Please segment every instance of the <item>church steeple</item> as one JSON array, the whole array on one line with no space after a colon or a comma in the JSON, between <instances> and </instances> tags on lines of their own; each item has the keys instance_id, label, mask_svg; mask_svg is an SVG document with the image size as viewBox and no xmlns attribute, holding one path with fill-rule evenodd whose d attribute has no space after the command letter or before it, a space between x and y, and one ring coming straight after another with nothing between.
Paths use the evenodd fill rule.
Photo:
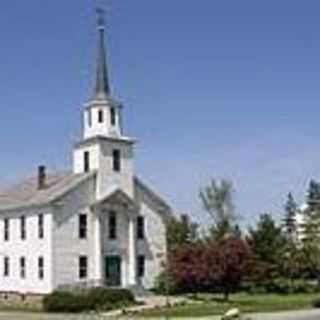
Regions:
<instances>
[{"instance_id":1,"label":"church steeple","mask_svg":"<svg viewBox=\"0 0 320 320\"><path fill-rule=\"evenodd\" d=\"M95 137L103 137L122 138L122 123L121 119L122 115L122 109L121 104L112 97L108 73L105 39L105 24L104 11L101 9L97 9L97 26L98 42L96 68L96 81L93 94L89 100L85 105L84 115L83 119L84 123L83 130L83 135L84 139L87 139Z\"/></svg>"},{"instance_id":2,"label":"church steeple","mask_svg":"<svg viewBox=\"0 0 320 320\"><path fill-rule=\"evenodd\" d=\"M94 100L104 100L110 96L110 88L106 58L105 35L105 24L104 13L103 9L97 9L97 19L98 41L98 48L96 76L96 82L94 96Z\"/></svg>"},{"instance_id":3,"label":"church steeple","mask_svg":"<svg viewBox=\"0 0 320 320\"><path fill-rule=\"evenodd\" d=\"M93 170L97 171L96 187L97 191L97 199L101 199L110 191L110 187L114 187L119 188L133 198L134 194L134 182L133 159L134 146L135 140L124 135L122 129L122 105L112 97L108 75L108 71L106 59L104 14L103 10L97 10L98 16L98 48L97 59L96 82L93 95L90 100L86 103L83 112L83 136L80 142L76 144L74 151L74 173L81 173Z\"/></svg>"}]
</instances>

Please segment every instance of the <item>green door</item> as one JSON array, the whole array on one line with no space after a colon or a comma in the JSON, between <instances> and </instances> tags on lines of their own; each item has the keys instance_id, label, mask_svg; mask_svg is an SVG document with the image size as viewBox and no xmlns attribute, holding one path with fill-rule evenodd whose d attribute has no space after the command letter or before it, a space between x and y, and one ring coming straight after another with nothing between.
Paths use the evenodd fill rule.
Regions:
<instances>
[{"instance_id":1,"label":"green door","mask_svg":"<svg viewBox=\"0 0 320 320\"><path fill-rule=\"evenodd\" d=\"M107 256L105 259L105 266L106 284L113 287L116 286L121 286L121 258L118 256Z\"/></svg>"}]
</instances>

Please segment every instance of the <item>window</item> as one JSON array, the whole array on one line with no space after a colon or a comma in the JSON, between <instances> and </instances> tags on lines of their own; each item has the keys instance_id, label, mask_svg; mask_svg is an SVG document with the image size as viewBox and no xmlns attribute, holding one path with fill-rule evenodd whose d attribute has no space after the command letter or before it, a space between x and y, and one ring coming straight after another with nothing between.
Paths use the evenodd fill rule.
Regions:
<instances>
[{"instance_id":1,"label":"window","mask_svg":"<svg viewBox=\"0 0 320 320\"><path fill-rule=\"evenodd\" d=\"M21 257L20 260L20 276L23 280L26 276L26 261L25 257Z\"/></svg>"},{"instance_id":2,"label":"window","mask_svg":"<svg viewBox=\"0 0 320 320\"><path fill-rule=\"evenodd\" d=\"M143 239L145 238L145 234L144 229L145 229L144 224L144 217L142 216L138 216L137 219L137 238L142 240Z\"/></svg>"},{"instance_id":3,"label":"window","mask_svg":"<svg viewBox=\"0 0 320 320\"><path fill-rule=\"evenodd\" d=\"M90 153L87 151L85 151L84 154L84 170L85 172L89 172L90 170Z\"/></svg>"},{"instance_id":4,"label":"window","mask_svg":"<svg viewBox=\"0 0 320 320\"><path fill-rule=\"evenodd\" d=\"M80 214L79 217L79 238L82 239L86 239L87 237L87 215L85 214Z\"/></svg>"},{"instance_id":5,"label":"window","mask_svg":"<svg viewBox=\"0 0 320 320\"><path fill-rule=\"evenodd\" d=\"M111 107L110 110L110 121L112 126L114 126L116 123L116 112L115 108Z\"/></svg>"},{"instance_id":6,"label":"window","mask_svg":"<svg viewBox=\"0 0 320 320\"><path fill-rule=\"evenodd\" d=\"M4 220L4 241L9 241L9 219L7 218L5 219Z\"/></svg>"},{"instance_id":7,"label":"window","mask_svg":"<svg viewBox=\"0 0 320 320\"><path fill-rule=\"evenodd\" d=\"M88 126L91 127L92 125L92 116L91 109L88 109L87 113L88 121Z\"/></svg>"},{"instance_id":8,"label":"window","mask_svg":"<svg viewBox=\"0 0 320 320\"><path fill-rule=\"evenodd\" d=\"M113 152L113 170L116 172L120 172L121 170L121 155L120 150L116 149L114 149Z\"/></svg>"},{"instance_id":9,"label":"window","mask_svg":"<svg viewBox=\"0 0 320 320\"><path fill-rule=\"evenodd\" d=\"M44 259L41 255L38 259L38 276L40 280L44 279Z\"/></svg>"},{"instance_id":10,"label":"window","mask_svg":"<svg viewBox=\"0 0 320 320\"><path fill-rule=\"evenodd\" d=\"M41 239L45 238L44 237L44 218L43 214L39 214L38 217L38 237Z\"/></svg>"},{"instance_id":11,"label":"window","mask_svg":"<svg viewBox=\"0 0 320 320\"><path fill-rule=\"evenodd\" d=\"M116 239L117 237L117 225L116 212L112 211L110 211L109 214L109 239Z\"/></svg>"},{"instance_id":12,"label":"window","mask_svg":"<svg viewBox=\"0 0 320 320\"><path fill-rule=\"evenodd\" d=\"M6 277L8 277L10 273L10 269L8 268L10 268L9 263L9 257L4 257L4 271L3 275Z\"/></svg>"},{"instance_id":13,"label":"window","mask_svg":"<svg viewBox=\"0 0 320 320\"><path fill-rule=\"evenodd\" d=\"M104 115L103 110L99 110L98 113L98 121L99 123L103 123L104 119Z\"/></svg>"},{"instance_id":14,"label":"window","mask_svg":"<svg viewBox=\"0 0 320 320\"><path fill-rule=\"evenodd\" d=\"M79 259L79 277L80 279L84 279L87 278L88 261L86 260L88 260L86 256L80 256Z\"/></svg>"},{"instance_id":15,"label":"window","mask_svg":"<svg viewBox=\"0 0 320 320\"><path fill-rule=\"evenodd\" d=\"M24 240L26 239L26 220L25 216L22 216L20 219L20 229L21 239Z\"/></svg>"},{"instance_id":16,"label":"window","mask_svg":"<svg viewBox=\"0 0 320 320\"><path fill-rule=\"evenodd\" d=\"M137 276L139 277L143 277L145 273L145 256L141 255L139 257L138 255L137 267L138 271L137 269Z\"/></svg>"}]
</instances>

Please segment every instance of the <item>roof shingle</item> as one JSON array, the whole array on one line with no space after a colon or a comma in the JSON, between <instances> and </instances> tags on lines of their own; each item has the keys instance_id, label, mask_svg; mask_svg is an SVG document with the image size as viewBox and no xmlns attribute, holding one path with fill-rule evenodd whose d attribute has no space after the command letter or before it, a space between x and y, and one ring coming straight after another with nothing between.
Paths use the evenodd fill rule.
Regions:
<instances>
[{"instance_id":1,"label":"roof shingle","mask_svg":"<svg viewBox=\"0 0 320 320\"><path fill-rule=\"evenodd\" d=\"M45 205L50 203L63 195L83 181L93 176L95 172L80 174L64 173L49 175L46 179L46 188L41 190L38 189L38 180L35 176L0 193L0 211L18 209L24 207Z\"/></svg>"}]
</instances>

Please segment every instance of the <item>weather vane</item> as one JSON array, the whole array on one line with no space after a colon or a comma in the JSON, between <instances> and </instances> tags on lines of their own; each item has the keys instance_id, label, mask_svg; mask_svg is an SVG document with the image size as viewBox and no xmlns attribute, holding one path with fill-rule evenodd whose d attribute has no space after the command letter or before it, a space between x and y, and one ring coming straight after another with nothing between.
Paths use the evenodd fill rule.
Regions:
<instances>
[{"instance_id":1,"label":"weather vane","mask_svg":"<svg viewBox=\"0 0 320 320\"><path fill-rule=\"evenodd\" d=\"M105 25L105 10L101 8L97 8L96 10L97 16L98 26L100 27L104 27Z\"/></svg>"},{"instance_id":2,"label":"weather vane","mask_svg":"<svg viewBox=\"0 0 320 320\"><path fill-rule=\"evenodd\" d=\"M106 20L106 16L107 12L103 7L104 6L97 6L96 9L97 18L98 22L98 26L103 27L105 27ZM110 7L110 0L107 3L108 7ZM108 12L109 10L111 8L108 8Z\"/></svg>"}]
</instances>

